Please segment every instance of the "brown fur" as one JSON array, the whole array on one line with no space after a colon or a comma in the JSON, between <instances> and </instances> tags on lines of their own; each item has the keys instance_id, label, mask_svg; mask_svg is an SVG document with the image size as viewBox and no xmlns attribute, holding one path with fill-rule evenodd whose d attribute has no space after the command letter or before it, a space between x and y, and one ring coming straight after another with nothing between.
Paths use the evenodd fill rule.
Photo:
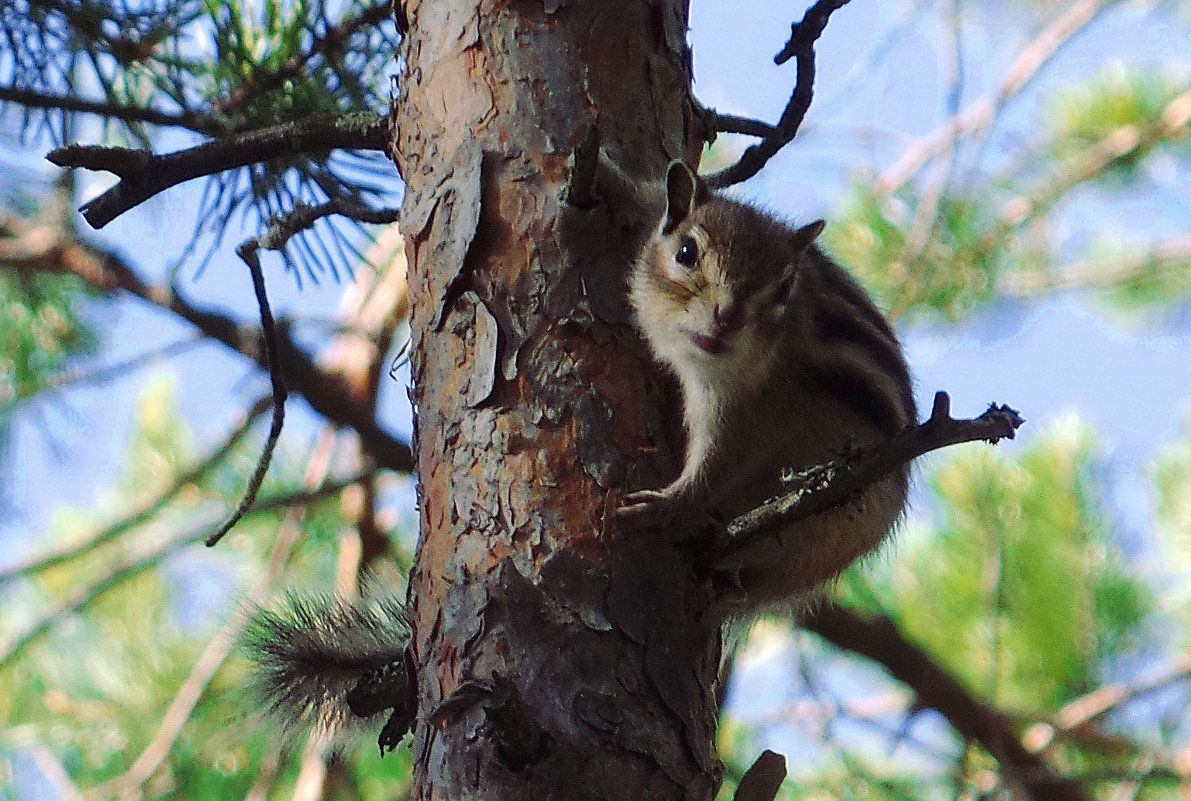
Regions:
<instances>
[{"instance_id":1,"label":"brown fur","mask_svg":"<svg viewBox=\"0 0 1191 801\"><path fill-rule=\"evenodd\" d=\"M666 176L666 210L652 210L661 220L630 274L629 299L639 327L658 359L675 372L682 389L688 442L684 467L677 479L661 490L635 492L625 497L621 513L626 522L676 504L699 504L728 520L785 491L780 474L826 462L853 445L880 441L916 420L908 369L893 331L861 287L813 244L823 224L794 228L755 207L711 194L685 165L674 163ZM908 467L871 486L855 501L807 519L744 555L734 569L750 609L806 594L882 543L904 508L908 485Z\"/></svg>"}]
</instances>

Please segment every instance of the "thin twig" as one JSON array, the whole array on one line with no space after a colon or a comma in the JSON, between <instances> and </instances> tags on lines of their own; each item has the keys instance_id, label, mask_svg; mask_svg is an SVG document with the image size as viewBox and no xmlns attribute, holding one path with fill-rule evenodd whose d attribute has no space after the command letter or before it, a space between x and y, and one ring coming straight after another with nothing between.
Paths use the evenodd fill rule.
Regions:
<instances>
[{"instance_id":1,"label":"thin twig","mask_svg":"<svg viewBox=\"0 0 1191 801\"><path fill-rule=\"evenodd\" d=\"M57 166L112 172L121 178L120 182L79 209L92 228L102 228L118 216L162 191L189 180L252 164L299 154L321 154L335 149L384 151L388 134L388 119L370 114L367 120L357 121L347 118L310 118L223 137L167 155L155 155L142 151L116 147L70 145L51 151L46 158Z\"/></svg>"},{"instance_id":2,"label":"thin twig","mask_svg":"<svg viewBox=\"0 0 1191 801\"><path fill-rule=\"evenodd\" d=\"M1011 439L1024 420L1010 407L994 404L982 415L973 419L955 419L950 416L950 398L944 391L935 394L931 417L924 423L901 432L882 445L861 447L829 463L812 468L800 476L795 489L733 520L727 527L728 538L716 558L729 557L745 550L793 523L841 504L893 470L928 452L959 443L982 440L993 443L1006 438Z\"/></svg>"},{"instance_id":3,"label":"thin twig","mask_svg":"<svg viewBox=\"0 0 1191 801\"><path fill-rule=\"evenodd\" d=\"M738 134L758 137L763 139L778 135L778 129L772 124L759 120L721 113L711 109L706 109L714 129L718 133Z\"/></svg>"},{"instance_id":4,"label":"thin twig","mask_svg":"<svg viewBox=\"0 0 1191 801\"><path fill-rule=\"evenodd\" d=\"M1187 267L1191 262L1191 236L1180 236L1158 241L1140 253L1075 262L1052 270L1004 273L998 277L998 288L1001 293L1019 297L1031 297L1044 292L1091 288L1106 288L1120 286L1149 274Z\"/></svg>"},{"instance_id":5,"label":"thin twig","mask_svg":"<svg viewBox=\"0 0 1191 801\"><path fill-rule=\"evenodd\" d=\"M209 547L214 546L244 515L251 507L261 486L282 431L288 392L283 379L278 350L276 327L267 295L263 272L259 263L258 247L255 242L249 241L237 248L237 252L249 268L260 315L267 367L271 382L272 398L272 413L268 437L244 496L230 518L204 542Z\"/></svg>"},{"instance_id":6,"label":"thin twig","mask_svg":"<svg viewBox=\"0 0 1191 801\"><path fill-rule=\"evenodd\" d=\"M66 801L84 801L84 797L57 756L49 747L39 741L27 746L29 755L40 772L55 791L54 797Z\"/></svg>"},{"instance_id":7,"label":"thin twig","mask_svg":"<svg viewBox=\"0 0 1191 801\"><path fill-rule=\"evenodd\" d=\"M312 227L317 220L334 214L347 215L359 221L379 224L396 222L396 210L374 210L363 205L334 200L316 207L300 204L289 214L274 221L263 236L240 243L236 252L249 268L260 315L266 358L266 366L271 380L273 403L273 411L268 438L241 502L225 523L206 540L207 547L214 546L243 516L252 505L262 484L281 433L284 421L284 407L288 394L283 378L277 329L268 299L259 253L261 249L282 250L293 236Z\"/></svg>"},{"instance_id":8,"label":"thin twig","mask_svg":"<svg viewBox=\"0 0 1191 801\"><path fill-rule=\"evenodd\" d=\"M921 259L937 227L939 205L954 173L959 141L953 140L950 147L943 152L943 162L937 166L935 175L919 198L914 220L906 237L901 261L906 265ZM942 32L950 47L941 48L946 55L945 71L948 75L949 88L947 94L948 111L951 116L958 114L963 95L964 77L962 22L957 0L953 0L951 12Z\"/></svg>"},{"instance_id":9,"label":"thin twig","mask_svg":"<svg viewBox=\"0 0 1191 801\"><path fill-rule=\"evenodd\" d=\"M790 39L773 60L779 65L792 58L796 59L797 74L795 87L785 109L773 131L760 142L747 148L736 163L706 178L711 187L720 188L742 182L752 177L780 150L794 138L812 102L815 73L814 45L825 28L832 13L847 4L848 0L818 0L805 14L802 20L792 25Z\"/></svg>"},{"instance_id":10,"label":"thin twig","mask_svg":"<svg viewBox=\"0 0 1191 801\"><path fill-rule=\"evenodd\" d=\"M954 174L958 153L958 139L952 139L950 147L943 151L941 163L937 164L933 176L919 194L912 223L906 235L898 264L891 266L891 271L899 271L905 274L886 312L891 320L896 320L903 315L919 296L923 283L928 283L935 267L924 257L934 238L939 224L939 208ZM963 64L961 23L957 0L953 0L950 24L945 27L945 35L950 41L951 46L943 50L949 54L945 68L950 75L948 97L948 111L953 116L958 113L963 91Z\"/></svg>"}]
</instances>

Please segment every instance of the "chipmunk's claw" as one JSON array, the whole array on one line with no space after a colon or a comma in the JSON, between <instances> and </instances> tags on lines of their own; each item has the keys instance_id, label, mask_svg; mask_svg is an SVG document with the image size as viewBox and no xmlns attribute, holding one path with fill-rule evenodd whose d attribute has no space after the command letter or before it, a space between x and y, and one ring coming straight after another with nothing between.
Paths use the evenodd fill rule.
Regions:
<instances>
[{"instance_id":1,"label":"chipmunk's claw","mask_svg":"<svg viewBox=\"0 0 1191 801\"><path fill-rule=\"evenodd\" d=\"M662 490L639 490L621 497L616 511L618 522L632 528L663 524L672 517L674 496Z\"/></svg>"}]
</instances>

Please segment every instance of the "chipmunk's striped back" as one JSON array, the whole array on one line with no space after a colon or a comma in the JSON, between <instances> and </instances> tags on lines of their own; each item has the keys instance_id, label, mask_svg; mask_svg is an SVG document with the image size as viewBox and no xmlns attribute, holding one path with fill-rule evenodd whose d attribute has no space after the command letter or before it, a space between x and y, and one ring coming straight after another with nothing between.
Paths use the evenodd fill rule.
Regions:
<instances>
[{"instance_id":1,"label":"chipmunk's striped back","mask_svg":"<svg viewBox=\"0 0 1191 801\"><path fill-rule=\"evenodd\" d=\"M722 519L732 519L787 489L780 476L835 459L855 445L877 445L917 419L908 368L892 328L858 283L814 245L823 223L794 228L768 212L712 193L685 166L675 162L667 174L665 211L631 272L629 300L641 331L657 358L671 368L681 384L688 437L684 465L679 477L661 490L641 490L624 496L621 519L656 516L659 509L701 505ZM853 502L801 521L732 566L745 610L808 593L882 541L900 516L908 492L908 465L869 487Z\"/></svg>"},{"instance_id":2,"label":"chipmunk's striped back","mask_svg":"<svg viewBox=\"0 0 1191 801\"><path fill-rule=\"evenodd\" d=\"M908 367L894 331L863 289L850 275L816 248L811 248L804 257L789 315L796 332L792 341L808 374L882 434L891 435L915 421L916 413Z\"/></svg>"}]
</instances>

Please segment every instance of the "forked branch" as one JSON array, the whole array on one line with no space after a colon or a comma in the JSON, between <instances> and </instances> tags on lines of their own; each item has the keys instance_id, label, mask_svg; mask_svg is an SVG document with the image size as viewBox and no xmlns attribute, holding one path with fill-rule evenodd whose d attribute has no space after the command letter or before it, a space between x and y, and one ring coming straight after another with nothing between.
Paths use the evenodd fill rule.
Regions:
<instances>
[{"instance_id":1,"label":"forked branch","mask_svg":"<svg viewBox=\"0 0 1191 801\"><path fill-rule=\"evenodd\" d=\"M100 229L123 213L163 191L186 181L261 162L307 153L316 154L338 149L384 151L387 133L387 119L371 114L364 122L348 118L313 118L206 141L202 144L166 155L157 155L128 148L80 145L70 145L51 151L46 158L57 166L111 172L121 179L115 186L83 205L80 210L92 228Z\"/></svg>"},{"instance_id":2,"label":"forked branch","mask_svg":"<svg viewBox=\"0 0 1191 801\"><path fill-rule=\"evenodd\" d=\"M994 443L1002 439L1012 439L1024 421L1016 411L1008 406L992 404L985 413L974 419L953 419L950 414L950 398L944 391L935 394L931 417L926 422L903 431L881 445L856 447L850 452L825 464L811 467L795 476L791 482L792 490L733 520L727 527L728 539L717 557L728 557L740 553L798 521L837 506L898 467L927 452L960 443L982 440Z\"/></svg>"},{"instance_id":3,"label":"forked branch","mask_svg":"<svg viewBox=\"0 0 1191 801\"><path fill-rule=\"evenodd\" d=\"M795 137L812 102L815 73L814 45L824 30L832 13L847 4L848 0L818 0L805 14L802 20L793 24L789 41L773 59L779 66L792 58L796 60L797 72L796 83L787 105L776 126L770 126L757 121L713 114L712 122L719 131L746 133L763 136L762 141L747 148L736 163L706 178L712 188L720 188L742 182L755 175L779 151Z\"/></svg>"}]
</instances>

